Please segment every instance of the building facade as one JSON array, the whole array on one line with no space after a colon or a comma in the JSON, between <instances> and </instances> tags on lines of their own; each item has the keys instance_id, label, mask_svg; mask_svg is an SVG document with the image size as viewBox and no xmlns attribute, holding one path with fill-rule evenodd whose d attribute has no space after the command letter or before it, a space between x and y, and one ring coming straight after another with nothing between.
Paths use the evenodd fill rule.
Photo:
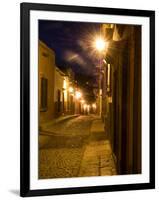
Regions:
<instances>
[{"instance_id":1,"label":"building facade","mask_svg":"<svg viewBox=\"0 0 159 200\"><path fill-rule=\"evenodd\" d=\"M108 136L111 142L117 163L117 169L119 174L136 174L141 173L142 166L141 165L141 26L115 25L108 25L104 24L102 27L103 36L108 43L108 48L105 53L103 66L102 85L102 115L104 119Z\"/></svg>"},{"instance_id":2,"label":"building facade","mask_svg":"<svg viewBox=\"0 0 159 200\"><path fill-rule=\"evenodd\" d=\"M54 117L55 117L55 114L54 109L55 111L54 104L54 94L55 74L55 67L56 69L55 62L55 53L49 48L41 41L39 41L39 51L38 70L39 74L38 79L38 85L39 113L39 123L44 123L50 120Z\"/></svg>"},{"instance_id":3,"label":"building facade","mask_svg":"<svg viewBox=\"0 0 159 200\"><path fill-rule=\"evenodd\" d=\"M63 114L64 110L64 92L63 88L64 84L64 73L56 67L55 71L54 86L54 99L53 101L54 105L55 117L57 117Z\"/></svg>"},{"instance_id":4,"label":"building facade","mask_svg":"<svg viewBox=\"0 0 159 200\"><path fill-rule=\"evenodd\" d=\"M75 97L76 91L77 90L76 83L74 80L74 74L71 68L67 67L67 69L62 71L56 66L55 61L55 55L54 51L41 41L39 41L39 58L38 62L39 72L38 86L39 108L39 121L40 125L49 121L62 115L75 114L77 113L77 110L75 109L80 102L80 99L76 99Z\"/></svg>"}]
</instances>

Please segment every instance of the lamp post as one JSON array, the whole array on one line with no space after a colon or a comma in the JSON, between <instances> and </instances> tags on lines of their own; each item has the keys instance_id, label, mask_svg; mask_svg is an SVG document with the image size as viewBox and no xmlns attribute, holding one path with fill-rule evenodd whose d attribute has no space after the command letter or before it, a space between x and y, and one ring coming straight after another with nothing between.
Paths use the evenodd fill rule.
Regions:
<instances>
[{"instance_id":1,"label":"lamp post","mask_svg":"<svg viewBox=\"0 0 159 200\"><path fill-rule=\"evenodd\" d=\"M100 52L101 52L105 49L106 45L106 43L102 37L100 37L96 39L95 43L96 49Z\"/></svg>"},{"instance_id":2,"label":"lamp post","mask_svg":"<svg viewBox=\"0 0 159 200\"><path fill-rule=\"evenodd\" d=\"M102 112L102 92L101 77L102 79L101 75L102 61L103 60L102 57L103 51L106 49L107 45L106 41L101 37L100 37L96 39L95 42L95 47L99 53L100 58L99 69L99 114L101 118Z\"/></svg>"}]
</instances>

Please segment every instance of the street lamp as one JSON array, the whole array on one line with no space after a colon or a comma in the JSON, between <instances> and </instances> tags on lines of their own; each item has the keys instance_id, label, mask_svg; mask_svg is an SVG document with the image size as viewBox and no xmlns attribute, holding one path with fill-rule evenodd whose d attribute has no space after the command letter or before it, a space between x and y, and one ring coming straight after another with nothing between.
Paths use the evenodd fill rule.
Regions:
<instances>
[{"instance_id":1,"label":"street lamp","mask_svg":"<svg viewBox=\"0 0 159 200\"><path fill-rule=\"evenodd\" d=\"M81 92L77 91L76 91L75 95L76 99L80 99L82 96Z\"/></svg>"},{"instance_id":2,"label":"street lamp","mask_svg":"<svg viewBox=\"0 0 159 200\"><path fill-rule=\"evenodd\" d=\"M72 93L73 93L74 90L73 87L69 87L69 92Z\"/></svg>"},{"instance_id":3,"label":"street lamp","mask_svg":"<svg viewBox=\"0 0 159 200\"><path fill-rule=\"evenodd\" d=\"M103 38L100 37L96 39L95 44L96 49L100 52L104 50L106 46L106 43Z\"/></svg>"},{"instance_id":4,"label":"street lamp","mask_svg":"<svg viewBox=\"0 0 159 200\"><path fill-rule=\"evenodd\" d=\"M95 44L96 51L97 49L100 54L100 59L99 74L99 114L101 117L102 109L102 94L101 79L101 68L103 57L102 59L103 55L103 52L104 54L108 47L108 42L106 42L101 36L97 38L96 37Z\"/></svg>"}]
</instances>

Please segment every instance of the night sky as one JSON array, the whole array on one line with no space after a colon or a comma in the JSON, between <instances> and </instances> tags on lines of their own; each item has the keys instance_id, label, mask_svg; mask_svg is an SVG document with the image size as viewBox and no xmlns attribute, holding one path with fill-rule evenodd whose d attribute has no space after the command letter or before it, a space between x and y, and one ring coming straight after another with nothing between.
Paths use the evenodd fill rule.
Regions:
<instances>
[{"instance_id":1,"label":"night sky","mask_svg":"<svg viewBox=\"0 0 159 200\"><path fill-rule=\"evenodd\" d=\"M96 23L71 22L57 21L43 20L39 20L39 39L42 41L50 48L55 52L55 60L56 64L60 69L64 69L68 67L71 67L75 74L75 78L78 82L80 86L83 90L85 92L86 98L89 102L94 101L93 85L97 80L96 72L96 68L99 64L99 57L94 47L93 48L93 43L95 39L100 33L100 24Z\"/></svg>"},{"instance_id":2,"label":"night sky","mask_svg":"<svg viewBox=\"0 0 159 200\"><path fill-rule=\"evenodd\" d=\"M92 45L94 37L99 34L99 30L100 24L94 23L71 22L56 21L52 21L40 20L39 23L39 39L45 43L49 47L54 50L56 58L56 64L59 68L63 68L68 66L72 68L75 73L86 75L93 75L95 66L97 66L98 62L98 56L96 57L93 52Z\"/></svg>"}]
</instances>

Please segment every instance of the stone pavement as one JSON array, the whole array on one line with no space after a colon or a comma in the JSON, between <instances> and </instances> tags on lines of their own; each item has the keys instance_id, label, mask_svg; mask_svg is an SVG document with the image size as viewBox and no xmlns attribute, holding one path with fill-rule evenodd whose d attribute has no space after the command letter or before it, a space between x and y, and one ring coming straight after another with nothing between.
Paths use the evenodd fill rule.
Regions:
<instances>
[{"instance_id":1,"label":"stone pavement","mask_svg":"<svg viewBox=\"0 0 159 200\"><path fill-rule=\"evenodd\" d=\"M81 116L66 120L59 123L53 124L52 126L48 127L46 132L40 133L39 138L39 179L50 178L56 178L77 177L78 175L82 159L84 152L86 144L87 145L90 134L90 129L92 122L94 118L90 116Z\"/></svg>"},{"instance_id":2,"label":"stone pavement","mask_svg":"<svg viewBox=\"0 0 159 200\"><path fill-rule=\"evenodd\" d=\"M86 147L83 157L78 176L81 177L98 176L113 175L117 175L115 165L113 158L110 142L106 139L106 135L104 129L104 125L100 119L97 119L92 122L91 130L91 134L90 136L88 145Z\"/></svg>"},{"instance_id":3,"label":"stone pavement","mask_svg":"<svg viewBox=\"0 0 159 200\"><path fill-rule=\"evenodd\" d=\"M104 126L99 117L89 115L91 116L80 116L66 120L62 121L59 123L55 123L47 127L46 133L44 130L39 134L39 179L52 178L78 177L112 175L116 174L115 166L114 162L112 158L112 153L109 141L107 140L106 135L104 130Z\"/></svg>"}]
</instances>

